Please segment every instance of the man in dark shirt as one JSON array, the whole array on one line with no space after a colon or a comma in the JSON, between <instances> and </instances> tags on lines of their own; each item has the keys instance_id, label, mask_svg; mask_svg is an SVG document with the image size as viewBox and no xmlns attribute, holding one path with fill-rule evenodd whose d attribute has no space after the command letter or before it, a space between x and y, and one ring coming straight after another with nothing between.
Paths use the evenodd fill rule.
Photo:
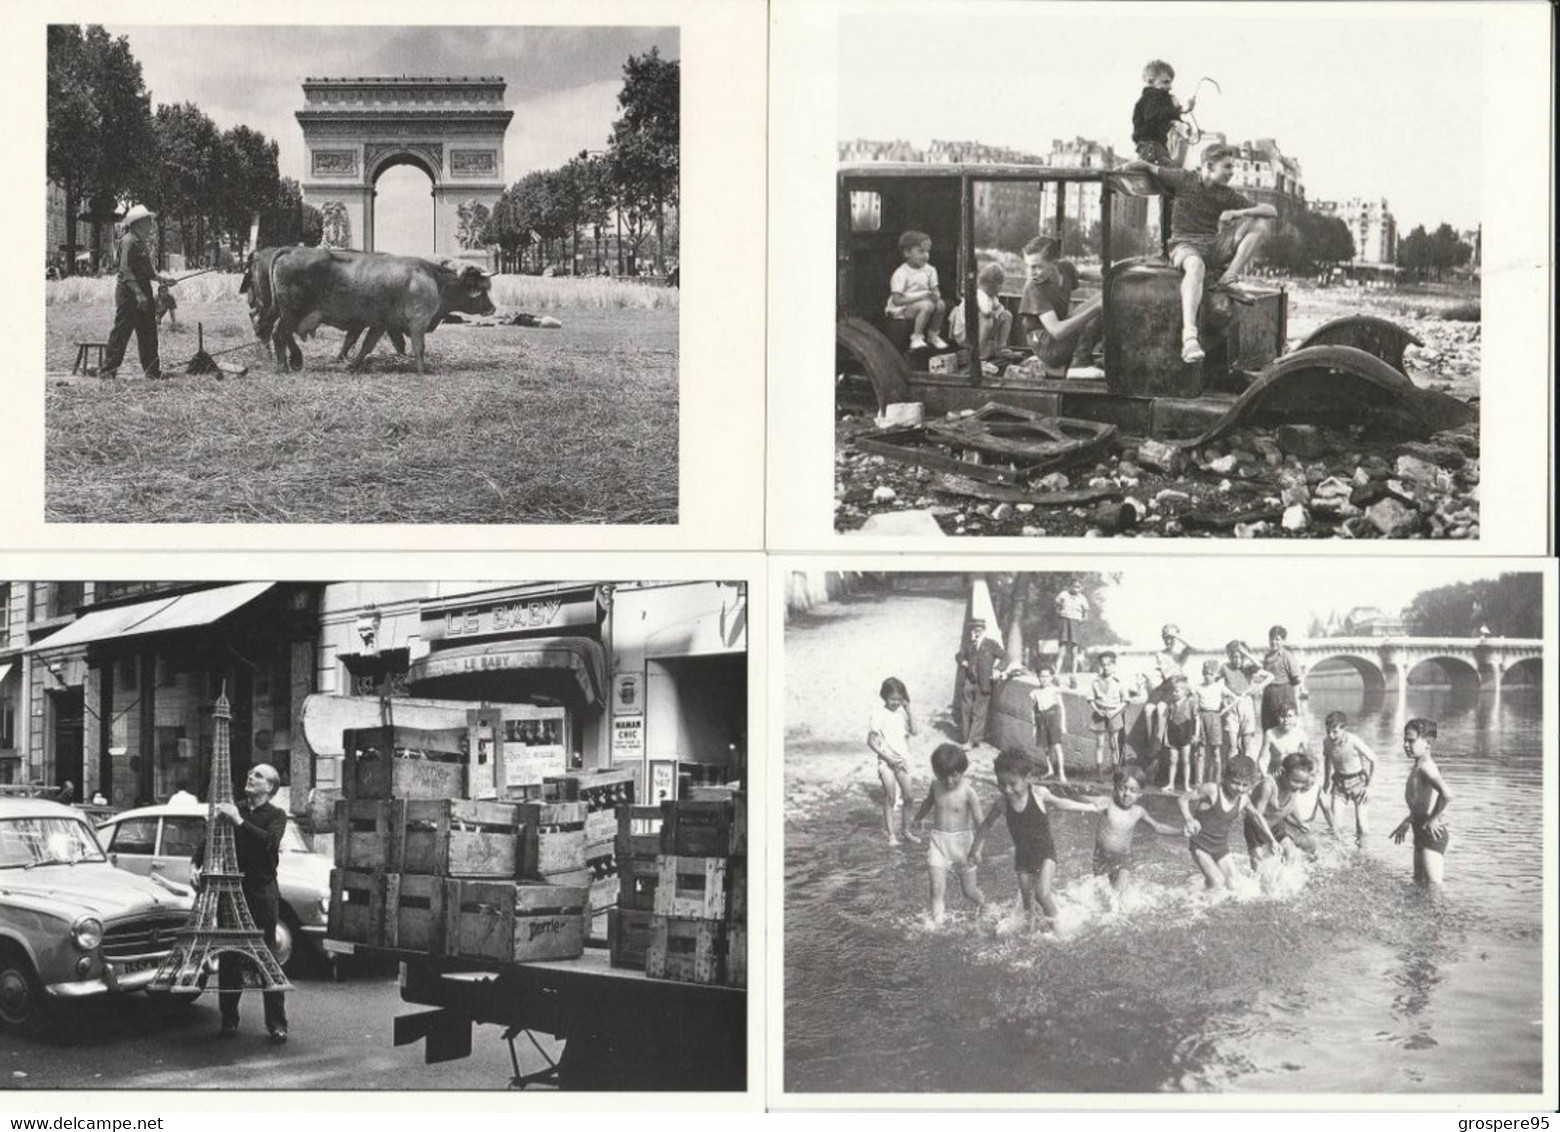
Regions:
<instances>
[{"instance_id":1,"label":"man in dark shirt","mask_svg":"<svg viewBox=\"0 0 1560 1132\"><path fill-rule=\"evenodd\" d=\"M1216 143L1205 150L1198 171L1185 171L1141 161L1128 163L1124 171L1149 172L1173 199L1174 205L1169 251L1172 263L1184 272L1181 290L1183 343L1182 358L1187 364L1201 361L1206 355L1198 339L1198 316L1208 272L1220 272L1212 289L1228 287L1243 271L1271 231L1277 212L1271 205L1256 203L1228 185L1234 174L1234 150Z\"/></svg>"},{"instance_id":2,"label":"man in dark shirt","mask_svg":"<svg viewBox=\"0 0 1560 1132\"><path fill-rule=\"evenodd\" d=\"M243 876L242 891L254 921L264 934L267 945L275 952L279 902L277 878L279 847L286 830L287 814L269 801L281 784L277 771L269 764L256 764L246 778L243 804L221 803L216 807L217 819L233 823L237 863ZM244 960L224 952L219 959L220 1036L229 1037L237 1032ZM284 992L268 991L263 994L265 1023L272 1043L282 1044L288 1039ZM204 844L198 846L193 860L198 868L202 863Z\"/></svg>"},{"instance_id":3,"label":"man in dark shirt","mask_svg":"<svg viewBox=\"0 0 1560 1132\"><path fill-rule=\"evenodd\" d=\"M136 337L139 358L145 378L161 378L158 348L156 307L151 284L173 285L173 278L155 273L149 249L151 226L156 214L138 204L129 209L122 223L124 232L119 245L115 321L108 339L100 377L115 378L133 330Z\"/></svg>"},{"instance_id":4,"label":"man in dark shirt","mask_svg":"<svg viewBox=\"0 0 1560 1132\"><path fill-rule=\"evenodd\" d=\"M985 738L989 703L994 686L996 666L1006 662L1007 655L1001 645L985 635L986 621L977 618L970 621L966 640L955 658L960 670L959 715L963 744L973 746Z\"/></svg>"}]
</instances>

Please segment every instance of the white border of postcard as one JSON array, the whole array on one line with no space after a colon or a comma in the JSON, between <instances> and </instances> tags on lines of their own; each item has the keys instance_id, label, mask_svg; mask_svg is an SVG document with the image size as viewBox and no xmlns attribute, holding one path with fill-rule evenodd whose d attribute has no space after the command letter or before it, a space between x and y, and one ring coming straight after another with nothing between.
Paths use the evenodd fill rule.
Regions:
<instances>
[{"instance_id":1,"label":"white border of postcard","mask_svg":"<svg viewBox=\"0 0 1560 1132\"><path fill-rule=\"evenodd\" d=\"M767 579L763 557L755 553L692 555L656 554L513 554L457 555L417 552L327 555L282 552L259 560L244 554L162 553L0 553L0 580L111 580L470 580L474 581L658 579L677 580L744 580L748 586L748 712L751 767L763 767L768 652ZM621 1112L690 1111L757 1112L764 1096L766 1043L765 855L762 849L750 855L753 916L749 939L748 1039L748 1087L744 1093L608 1093L512 1092L504 1079L495 1079L491 1090L439 1092L172 1090L9 1090L2 1106L7 1114L58 1113L123 1115L132 1112L245 1114L264 1109L272 1126L283 1113L437 1113L456 1118L474 1113ZM754 822L763 821L761 772L748 785ZM478 1041L499 1041L499 1028L483 1025L473 1036ZM390 1049L389 1016L374 1041ZM409 1047L400 1054L421 1069L421 1050ZM241 1058L225 1071L242 1078ZM326 1127L324 1119L302 1122L305 1128Z\"/></svg>"},{"instance_id":2,"label":"white border of postcard","mask_svg":"<svg viewBox=\"0 0 1560 1132\"><path fill-rule=\"evenodd\" d=\"M905 557L878 555L770 555L770 627L768 768L765 780L768 886L766 928L769 938L768 1106L774 1110L857 1109L1014 1109L1176 1111L1218 1110L1435 1112L1450 1111L1518 1113L1555 1111L1560 1092L1560 1042L1557 1038L1557 973L1560 969L1560 948L1542 947L1543 1082L1539 1091L1529 1094L1392 1093L1379 1095L1250 1093L1016 1094L958 1093L789 1093L785 1091L784 901L785 621L786 580L792 570L867 571L910 573L1009 571L1019 567L1044 571L1090 570L1129 573L1142 559L1058 554L1039 560L979 555ZM1557 569L1555 560L1495 557L1463 560L1376 560L1371 568L1423 569L1428 586L1477 566L1490 572L1532 572L1544 577L1543 756L1546 777L1552 779L1560 745L1553 721L1560 699L1555 678ZM1556 886L1557 798L1551 779L1543 793L1543 940L1554 941L1560 897ZM1183 557L1189 571L1215 561L1221 569L1240 570L1240 560L1226 556ZM1329 556L1323 564L1344 572L1364 565ZM1303 571L1303 559L1292 567Z\"/></svg>"},{"instance_id":3,"label":"white border of postcard","mask_svg":"<svg viewBox=\"0 0 1560 1132\"><path fill-rule=\"evenodd\" d=\"M179 524L44 523L44 310L42 273L19 268L0 285L5 355L6 442L0 454L0 543L16 549L91 549L112 544L138 549L397 549L413 545L460 549L760 549L762 545L766 10L762 0L549 0L521 5L472 0L450 10L402 0L329 8L304 0L242 0L217 10L187 2L128 5L64 0L52 4L8 7L0 60L14 136L7 149L17 165L0 190L8 218L7 261L41 266L46 238L40 212L44 170L44 26L49 23L132 19L140 23L335 24L678 25L683 66L681 292L679 358L679 522L641 526Z\"/></svg>"},{"instance_id":4,"label":"white border of postcard","mask_svg":"<svg viewBox=\"0 0 1560 1132\"><path fill-rule=\"evenodd\" d=\"M1148 21L1200 10L1233 20L1261 12L1262 18L1367 17L1372 36L1390 37L1393 21L1428 18L1478 19L1484 32L1479 49L1485 81L1483 153L1465 157L1480 167L1484 241L1480 540L1464 544L1379 540L1329 541L1327 551L1352 554L1437 553L1543 554L1552 547L1551 208L1553 135L1550 109L1550 9L1542 4L1263 4L1020 3L974 0L956 7L958 18L1003 17L1037 30L1049 16ZM1083 544L1071 538L869 536L834 532L833 340L835 269L836 92L841 14L880 14L884 20L911 20L919 12L951 19L955 9L938 0L773 0L770 36L770 155L769 550L790 550L967 552L1068 550ZM1111 553L1207 552L1207 544L1188 539L1113 540ZM1297 544L1284 540L1240 541L1238 553L1292 555ZM935 65L978 68L976 59L946 59Z\"/></svg>"}]
</instances>

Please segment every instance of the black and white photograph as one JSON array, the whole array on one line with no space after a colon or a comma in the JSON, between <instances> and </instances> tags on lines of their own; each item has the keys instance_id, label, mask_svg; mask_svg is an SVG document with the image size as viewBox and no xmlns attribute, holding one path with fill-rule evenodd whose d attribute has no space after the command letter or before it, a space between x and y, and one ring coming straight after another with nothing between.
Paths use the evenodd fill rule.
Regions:
<instances>
[{"instance_id":1,"label":"black and white photograph","mask_svg":"<svg viewBox=\"0 0 1560 1132\"><path fill-rule=\"evenodd\" d=\"M47 523L676 525L679 514L681 28L672 27L57 24L47 25L44 518Z\"/></svg>"},{"instance_id":2,"label":"black and white photograph","mask_svg":"<svg viewBox=\"0 0 1560 1132\"><path fill-rule=\"evenodd\" d=\"M977 1104L968 1095L1030 1106L1052 1095L1222 1096L1261 1106L1445 1104L1456 1094L1481 1094L1494 1110L1538 1102L1549 1088L1555 954L1544 935L1553 886L1552 691L1554 564L1482 561L1241 562L1183 557L1075 569L975 572L946 557L937 572L797 557L772 572L783 593L783 720L783 787L783 1066L771 1064L790 1105Z\"/></svg>"},{"instance_id":3,"label":"black and white photograph","mask_svg":"<svg viewBox=\"0 0 1560 1132\"><path fill-rule=\"evenodd\" d=\"M1431 18L1361 9L1129 5L1112 15L1025 5L921 9L903 19L863 5L838 17L834 455L834 531L872 535L1476 540L1480 537L1483 272L1488 108L1478 10L1458 7ZM929 39L963 66L919 67Z\"/></svg>"},{"instance_id":4,"label":"black and white photograph","mask_svg":"<svg viewBox=\"0 0 1560 1132\"><path fill-rule=\"evenodd\" d=\"M0 581L0 1040L10 1090L574 1090L743 1094L749 1087L748 909L749 587L739 580L461 581Z\"/></svg>"}]
</instances>

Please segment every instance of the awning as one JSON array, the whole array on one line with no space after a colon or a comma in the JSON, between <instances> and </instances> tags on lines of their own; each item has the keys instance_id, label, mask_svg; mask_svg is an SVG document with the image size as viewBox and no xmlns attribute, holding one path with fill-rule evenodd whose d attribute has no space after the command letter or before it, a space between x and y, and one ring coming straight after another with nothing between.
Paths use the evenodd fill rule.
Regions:
<instances>
[{"instance_id":1,"label":"awning","mask_svg":"<svg viewBox=\"0 0 1560 1132\"><path fill-rule=\"evenodd\" d=\"M604 653L599 643L584 637L549 637L506 641L446 649L426 656L412 663L408 673L408 684L414 686L426 681L478 674L529 670L572 675L588 705L601 702L605 667Z\"/></svg>"},{"instance_id":2,"label":"awning","mask_svg":"<svg viewBox=\"0 0 1560 1132\"><path fill-rule=\"evenodd\" d=\"M268 582L248 582L143 602L117 608L89 612L50 637L29 647L29 653L96 642L197 627L212 624L259 597L275 585Z\"/></svg>"}]
</instances>

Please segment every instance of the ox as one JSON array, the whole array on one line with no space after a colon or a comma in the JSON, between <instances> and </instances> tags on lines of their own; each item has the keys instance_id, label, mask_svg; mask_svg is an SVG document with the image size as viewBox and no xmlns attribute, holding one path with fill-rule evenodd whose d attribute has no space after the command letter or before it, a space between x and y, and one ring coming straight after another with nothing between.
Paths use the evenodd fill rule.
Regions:
<instances>
[{"instance_id":1,"label":"ox","mask_svg":"<svg viewBox=\"0 0 1560 1132\"><path fill-rule=\"evenodd\" d=\"M278 315L271 335L279 356L292 334L309 335L321 323L344 328L370 327L366 341L350 368L359 369L382 332L409 336L419 375L424 373L424 340L426 333L452 311L488 316L495 311L490 295L490 273L474 265L377 253L298 248L273 258L270 284Z\"/></svg>"},{"instance_id":2,"label":"ox","mask_svg":"<svg viewBox=\"0 0 1560 1132\"><path fill-rule=\"evenodd\" d=\"M270 247L251 253L239 290L248 296L249 312L252 324L258 338L263 341L271 341L279 313L272 292L272 273L275 260L282 255L297 249L292 247ZM365 328L362 324L337 326L347 332L336 359L345 360ZM288 335L283 346L292 370L302 369L302 354L296 342ZM391 330L388 335L398 355L405 355L404 337L398 330ZM282 352L279 348L276 357L279 368L284 365Z\"/></svg>"}]
</instances>

